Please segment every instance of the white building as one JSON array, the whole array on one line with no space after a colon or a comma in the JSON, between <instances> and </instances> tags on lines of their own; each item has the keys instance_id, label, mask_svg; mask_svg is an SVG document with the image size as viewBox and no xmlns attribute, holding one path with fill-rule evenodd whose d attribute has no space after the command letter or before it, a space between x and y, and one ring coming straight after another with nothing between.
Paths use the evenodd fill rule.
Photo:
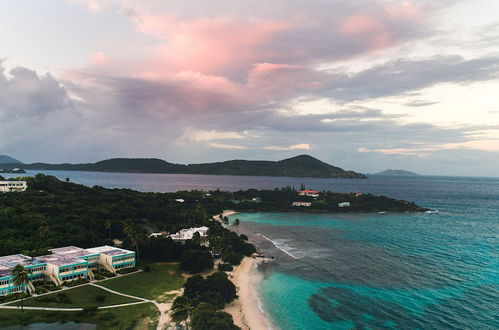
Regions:
<instances>
[{"instance_id":1,"label":"white building","mask_svg":"<svg viewBox=\"0 0 499 330\"><path fill-rule=\"evenodd\" d=\"M0 192L4 192L21 191L25 191L27 188L27 182L25 181L0 181Z\"/></svg>"},{"instance_id":2,"label":"white building","mask_svg":"<svg viewBox=\"0 0 499 330\"><path fill-rule=\"evenodd\" d=\"M338 203L338 206L342 208L344 207L348 207L350 206L350 202L342 202Z\"/></svg>"},{"instance_id":3,"label":"white building","mask_svg":"<svg viewBox=\"0 0 499 330\"><path fill-rule=\"evenodd\" d=\"M302 190L298 191L298 194L301 196L307 196L315 198L318 198L320 193L319 191L306 189L307 190Z\"/></svg>"},{"instance_id":4,"label":"white building","mask_svg":"<svg viewBox=\"0 0 499 330\"><path fill-rule=\"evenodd\" d=\"M207 232L209 228L205 226L200 227L196 228L183 229L176 233L168 236L174 240L180 241L184 241L192 239L193 235L197 232L199 233L201 237L205 237L207 236Z\"/></svg>"},{"instance_id":5,"label":"white building","mask_svg":"<svg viewBox=\"0 0 499 330\"><path fill-rule=\"evenodd\" d=\"M312 203L310 202L296 201L292 203L292 206L296 206L301 207L301 206L306 207L310 207Z\"/></svg>"}]
</instances>

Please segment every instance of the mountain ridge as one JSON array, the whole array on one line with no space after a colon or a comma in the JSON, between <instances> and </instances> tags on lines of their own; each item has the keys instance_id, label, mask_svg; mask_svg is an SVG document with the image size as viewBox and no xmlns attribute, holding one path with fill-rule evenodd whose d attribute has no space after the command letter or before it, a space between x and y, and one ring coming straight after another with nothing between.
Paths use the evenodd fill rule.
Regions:
<instances>
[{"instance_id":1,"label":"mountain ridge","mask_svg":"<svg viewBox=\"0 0 499 330\"><path fill-rule=\"evenodd\" d=\"M164 160L156 158L113 158L100 161L94 163L72 164L67 163L59 164L34 163L32 164L18 164L20 168L35 170L63 170L86 171L111 172L154 173L193 174L228 175L259 176L311 177L334 178L367 178L363 174L352 171L346 171L338 167L328 164L308 155L300 155L293 157L284 159L279 161L249 160L231 160L219 162L194 164L187 165L170 163Z\"/></svg>"}]
</instances>

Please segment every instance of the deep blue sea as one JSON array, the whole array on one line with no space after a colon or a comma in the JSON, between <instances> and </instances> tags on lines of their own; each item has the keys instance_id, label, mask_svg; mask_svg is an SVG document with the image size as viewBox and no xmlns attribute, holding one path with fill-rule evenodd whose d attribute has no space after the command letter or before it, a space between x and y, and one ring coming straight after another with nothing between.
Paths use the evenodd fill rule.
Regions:
<instances>
[{"instance_id":1,"label":"deep blue sea","mask_svg":"<svg viewBox=\"0 0 499 330\"><path fill-rule=\"evenodd\" d=\"M73 182L115 188L128 188L144 191L172 191L196 189L210 190L214 189L231 190L293 186L298 189L302 183L311 189L345 192L367 192L413 201L424 207L438 209L440 213L362 214L243 213L233 216L241 220L241 231L249 234L262 252L275 257L275 261L260 268L265 278L257 285L264 309L279 329L499 329L499 178L476 178L419 176L415 177L377 176L364 180L186 175L101 173L83 172L45 171L62 179L69 177Z\"/></svg>"}]
</instances>

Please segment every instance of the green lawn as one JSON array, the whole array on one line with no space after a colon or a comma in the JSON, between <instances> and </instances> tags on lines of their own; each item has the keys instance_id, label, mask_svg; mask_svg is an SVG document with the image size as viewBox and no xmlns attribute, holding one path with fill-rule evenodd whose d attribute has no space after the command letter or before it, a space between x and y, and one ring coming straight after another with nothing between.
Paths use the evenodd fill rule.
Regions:
<instances>
[{"instance_id":1,"label":"green lawn","mask_svg":"<svg viewBox=\"0 0 499 330\"><path fill-rule=\"evenodd\" d=\"M155 299L158 301L163 301L168 300L169 297L164 295L165 292L180 289L185 281L178 268L178 263L152 263L148 265L151 267L151 272L143 272L105 281L99 283L99 285L124 293L148 299Z\"/></svg>"},{"instance_id":2,"label":"green lawn","mask_svg":"<svg viewBox=\"0 0 499 330\"><path fill-rule=\"evenodd\" d=\"M155 329L159 313L153 304L148 303L125 307L121 307L104 310L99 310L95 312L63 312L41 311L30 311L26 310L22 312L18 310L8 310L0 309L0 326L26 325L36 323L74 322L96 324L99 329L131 329L136 328L145 329L143 328Z\"/></svg>"},{"instance_id":3,"label":"green lawn","mask_svg":"<svg viewBox=\"0 0 499 330\"><path fill-rule=\"evenodd\" d=\"M89 285L85 285L77 288L54 292L54 293L46 295L40 297L36 297L25 300L25 306L55 307L66 308L74 307L97 306L101 306L114 305L139 301L137 300L117 295L96 287ZM54 297L62 293L66 294L71 302L72 303L47 302L49 301L43 301L48 298ZM104 296L105 300L100 302L96 300L96 296Z\"/></svg>"}]
</instances>

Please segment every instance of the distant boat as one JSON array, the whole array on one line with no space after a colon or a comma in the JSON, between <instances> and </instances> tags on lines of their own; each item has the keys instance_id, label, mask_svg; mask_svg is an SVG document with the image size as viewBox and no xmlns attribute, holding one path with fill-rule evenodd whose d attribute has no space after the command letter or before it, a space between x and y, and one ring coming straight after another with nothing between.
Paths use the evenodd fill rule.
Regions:
<instances>
[{"instance_id":1,"label":"distant boat","mask_svg":"<svg viewBox=\"0 0 499 330\"><path fill-rule=\"evenodd\" d=\"M427 210L429 211L425 211L425 213L432 214L437 214L440 212L437 210Z\"/></svg>"}]
</instances>

